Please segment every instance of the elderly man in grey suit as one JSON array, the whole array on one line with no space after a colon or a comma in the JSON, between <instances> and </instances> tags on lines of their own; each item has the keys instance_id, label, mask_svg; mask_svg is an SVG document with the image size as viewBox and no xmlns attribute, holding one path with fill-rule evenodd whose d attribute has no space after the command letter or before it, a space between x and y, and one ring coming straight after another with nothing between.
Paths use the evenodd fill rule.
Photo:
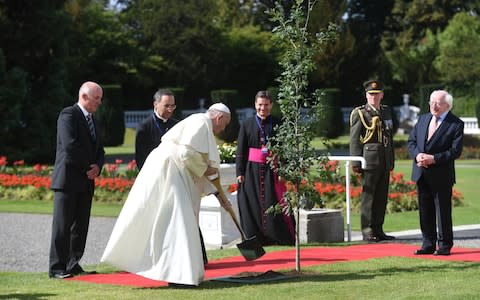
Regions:
<instances>
[{"instance_id":1,"label":"elderly man in grey suit","mask_svg":"<svg viewBox=\"0 0 480 300\"><path fill-rule=\"evenodd\" d=\"M101 103L103 91L99 85L93 82L84 82L80 89L77 103L72 106L64 108L60 113L57 123L57 139L56 156L52 179L51 188L54 192L54 205L50 254L49 273L50 278L64 279L79 274L88 273L78 264L84 252L89 224L91 204L94 191L94 180L99 175L104 162L104 151L102 141L95 120L92 115L97 109Z\"/></svg>"},{"instance_id":2,"label":"elderly man in grey suit","mask_svg":"<svg viewBox=\"0 0 480 300\"><path fill-rule=\"evenodd\" d=\"M420 223L423 239L422 247L415 251L415 255L450 255L450 251L453 246L452 210L452 189L455 182L455 169L454 160L460 157L463 147L463 139L464 123L450 111L453 105L453 98L449 93L443 90L437 90L430 95L430 113L421 115L416 125L409 135L408 144L409 153L413 160L412 180L416 182L418 196ZM437 222L438 224L438 237L437 234ZM438 241L438 249L435 247Z\"/></svg>"}]
</instances>

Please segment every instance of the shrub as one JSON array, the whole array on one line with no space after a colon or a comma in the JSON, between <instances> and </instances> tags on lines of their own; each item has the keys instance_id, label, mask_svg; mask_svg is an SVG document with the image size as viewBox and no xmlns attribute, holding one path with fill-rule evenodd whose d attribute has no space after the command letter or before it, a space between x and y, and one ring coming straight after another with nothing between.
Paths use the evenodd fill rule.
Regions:
<instances>
[{"instance_id":1,"label":"shrub","mask_svg":"<svg viewBox=\"0 0 480 300\"><path fill-rule=\"evenodd\" d=\"M118 85L105 85L102 86L104 93L102 104L99 108L96 116L100 124L101 134L103 138L103 142L105 146L117 146L122 145L125 133L124 117L122 95L121 87Z\"/></svg>"},{"instance_id":2,"label":"shrub","mask_svg":"<svg viewBox=\"0 0 480 300\"><path fill-rule=\"evenodd\" d=\"M213 103L221 102L228 106L232 113L231 118L232 116L230 123L225 129L219 136L219 138L228 142L232 142L236 140L238 136L239 126L240 128L239 122L237 116L235 112L238 107L238 103L240 103L239 95L237 90L212 90L211 93L211 99Z\"/></svg>"},{"instance_id":3,"label":"shrub","mask_svg":"<svg viewBox=\"0 0 480 300\"><path fill-rule=\"evenodd\" d=\"M216 145L219 152L221 163L235 163L237 146L235 141L235 143L224 143L220 145Z\"/></svg>"}]
</instances>

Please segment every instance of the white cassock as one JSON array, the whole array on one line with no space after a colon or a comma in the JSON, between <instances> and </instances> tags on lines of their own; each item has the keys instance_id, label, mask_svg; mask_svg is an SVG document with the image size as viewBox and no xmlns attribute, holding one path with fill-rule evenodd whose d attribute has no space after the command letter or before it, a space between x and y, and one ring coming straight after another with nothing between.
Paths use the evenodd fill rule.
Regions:
<instances>
[{"instance_id":1,"label":"white cassock","mask_svg":"<svg viewBox=\"0 0 480 300\"><path fill-rule=\"evenodd\" d=\"M115 225L101 260L124 270L152 279L183 284L198 285L204 278L204 267L199 233L198 220L201 195L215 190L204 175L208 165L218 169L220 160L212 127L212 121L204 114L194 114L180 122L163 136L161 144L151 152L135 181Z\"/></svg>"}]
</instances>

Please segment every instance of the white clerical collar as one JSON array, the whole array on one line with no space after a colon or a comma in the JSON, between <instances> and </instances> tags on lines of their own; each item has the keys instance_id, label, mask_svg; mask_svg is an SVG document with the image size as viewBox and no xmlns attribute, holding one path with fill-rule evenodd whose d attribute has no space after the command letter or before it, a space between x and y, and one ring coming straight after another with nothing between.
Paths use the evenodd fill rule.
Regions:
<instances>
[{"instance_id":1,"label":"white clerical collar","mask_svg":"<svg viewBox=\"0 0 480 300\"><path fill-rule=\"evenodd\" d=\"M86 117L90 115L90 114L79 102L78 105L79 106L81 110L84 115L84 117Z\"/></svg>"},{"instance_id":2,"label":"white clerical collar","mask_svg":"<svg viewBox=\"0 0 480 300\"><path fill-rule=\"evenodd\" d=\"M154 109L154 113L157 118L163 121L163 123L165 123L169 120L164 118L160 116L159 115Z\"/></svg>"}]
</instances>

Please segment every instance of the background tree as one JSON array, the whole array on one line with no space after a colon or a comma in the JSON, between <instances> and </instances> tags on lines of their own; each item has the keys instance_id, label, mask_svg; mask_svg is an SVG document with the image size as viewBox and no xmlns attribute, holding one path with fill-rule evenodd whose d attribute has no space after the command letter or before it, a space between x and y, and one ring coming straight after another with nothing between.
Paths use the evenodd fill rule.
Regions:
<instances>
[{"instance_id":1,"label":"background tree","mask_svg":"<svg viewBox=\"0 0 480 300\"><path fill-rule=\"evenodd\" d=\"M219 89L233 89L237 90L239 94L237 107L253 107L253 99L257 91L266 89L266 88L275 84L274 78L278 76L280 71L278 64L279 52L279 47L275 45L272 33L263 31L258 26L248 25L249 26L231 28L222 35L222 39L216 44L219 45L218 69L215 76L216 80L212 85L212 88Z\"/></svg>"},{"instance_id":2,"label":"background tree","mask_svg":"<svg viewBox=\"0 0 480 300\"><path fill-rule=\"evenodd\" d=\"M344 33L333 43L325 46L321 52L316 53L314 59L317 66L310 76L310 85L313 87L336 87L339 85L341 74L339 71L345 60L353 54L355 43L354 38L348 28L346 28L343 18L346 10L347 1L329 0L319 0L312 9L308 26L308 30L313 37L316 33L327 27L329 23L336 23Z\"/></svg>"},{"instance_id":3,"label":"background tree","mask_svg":"<svg viewBox=\"0 0 480 300\"><path fill-rule=\"evenodd\" d=\"M64 1L7 1L0 2L1 15L0 20L0 44L5 56L5 69L7 73L11 72L16 73L20 81L14 85L5 86L10 90L23 90L16 102L20 104L21 118L21 130L14 131L16 137L14 142L8 146L16 150L11 152L7 150L6 154L13 160L18 159L24 159L28 161L43 162L52 161L55 151L55 136L56 120L59 110L70 97L67 91L69 90L68 73L66 67L66 59L68 52L68 44L65 37L69 35L69 28L71 28L71 21L64 9Z\"/></svg>"},{"instance_id":4,"label":"background tree","mask_svg":"<svg viewBox=\"0 0 480 300\"><path fill-rule=\"evenodd\" d=\"M337 68L338 83L335 87L339 88L341 92L341 100L343 106L355 106L364 101L362 82L375 77L380 78L388 84L390 76L385 70L386 66L380 45L382 34L384 30L385 19L390 13L393 4L393 0L375 0L367 1L357 0L347 1L347 6L346 11L343 16L344 24L340 38L335 46L345 55L337 56L337 60L340 62Z\"/></svg>"},{"instance_id":5,"label":"background tree","mask_svg":"<svg viewBox=\"0 0 480 300\"><path fill-rule=\"evenodd\" d=\"M433 62L437 54L434 48L430 47L433 41L429 32L436 34L442 31L447 25L449 20L457 13L461 11L465 11L477 14L480 7L480 1L476 0L454 0L450 1L442 0L395 0L391 13L387 18L385 22L385 30L382 36L382 48L391 70L393 79L402 86L402 93L412 93L419 85L424 84L438 82L439 78L433 67ZM418 103L414 98L413 101Z\"/></svg>"},{"instance_id":6,"label":"background tree","mask_svg":"<svg viewBox=\"0 0 480 300\"><path fill-rule=\"evenodd\" d=\"M72 22L72 29L71 33L68 37L70 46L68 57L69 70L76 70L70 73L71 81L73 86L79 86L87 79L103 84L114 83L125 83L132 79L137 71L137 66L144 57L141 49L132 37L133 33L122 23L121 15L111 10L106 10L103 3L95 1L83 1L86 3L80 3L77 1L69 1L65 8L70 15Z\"/></svg>"},{"instance_id":7,"label":"background tree","mask_svg":"<svg viewBox=\"0 0 480 300\"><path fill-rule=\"evenodd\" d=\"M439 52L434 62L440 78L445 82L452 85L468 86L472 86L477 82L480 77L480 60L476 56L480 51L480 18L469 13L463 12L455 15L450 21L445 30L438 35Z\"/></svg>"},{"instance_id":8,"label":"background tree","mask_svg":"<svg viewBox=\"0 0 480 300\"><path fill-rule=\"evenodd\" d=\"M450 21L444 31L438 34L438 55L435 59L434 64L442 81L455 98L455 104L453 108L454 113L464 117L475 116L474 112L480 101L478 94L480 71L480 63L475 54L480 52L480 21L479 17L470 13L462 12L455 15Z\"/></svg>"},{"instance_id":9,"label":"background tree","mask_svg":"<svg viewBox=\"0 0 480 300\"><path fill-rule=\"evenodd\" d=\"M160 56L165 61L163 70L157 70L153 86L149 88L155 90L159 85L167 86L184 85L186 96L193 96L192 91L196 92L196 96L208 94L209 88L216 78L213 73L219 68L215 65L218 57L217 42L220 38L221 31L215 25L215 19L217 12L215 0L187 0L183 1L169 0L138 0L132 1L126 12L126 17L129 25L136 33L136 37L140 46L145 48L149 55ZM197 103L191 103L191 107L197 107Z\"/></svg>"},{"instance_id":10,"label":"background tree","mask_svg":"<svg viewBox=\"0 0 480 300\"><path fill-rule=\"evenodd\" d=\"M0 49L0 115L2 116L0 119L0 134L2 142L0 144L0 153L5 154L10 153L14 153L16 141L23 127L22 116L22 104L24 103L27 92L26 77L27 74L22 70L18 68L14 68L7 72L5 65L5 58L2 49Z\"/></svg>"}]
</instances>

